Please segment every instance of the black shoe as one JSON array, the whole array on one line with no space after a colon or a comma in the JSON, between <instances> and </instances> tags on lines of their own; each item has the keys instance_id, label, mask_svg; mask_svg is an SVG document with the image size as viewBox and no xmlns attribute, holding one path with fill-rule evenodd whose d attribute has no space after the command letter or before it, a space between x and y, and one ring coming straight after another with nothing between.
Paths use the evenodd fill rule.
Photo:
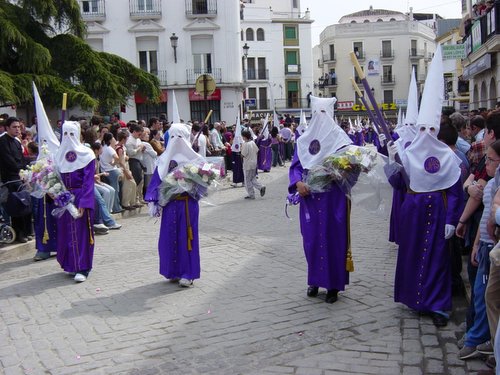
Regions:
<instances>
[{"instance_id":1,"label":"black shoe","mask_svg":"<svg viewBox=\"0 0 500 375\"><path fill-rule=\"evenodd\" d=\"M307 290L307 296L310 297L316 297L318 294L318 290L320 289L316 286L309 286Z\"/></svg>"},{"instance_id":2,"label":"black shoe","mask_svg":"<svg viewBox=\"0 0 500 375\"><path fill-rule=\"evenodd\" d=\"M432 318L433 322L436 327L443 327L447 325L449 318L441 314L437 313L432 313Z\"/></svg>"},{"instance_id":3,"label":"black shoe","mask_svg":"<svg viewBox=\"0 0 500 375\"><path fill-rule=\"evenodd\" d=\"M121 210L110 212L113 214L119 214L124 212L126 210L122 209L119 209Z\"/></svg>"},{"instance_id":4,"label":"black shoe","mask_svg":"<svg viewBox=\"0 0 500 375\"><path fill-rule=\"evenodd\" d=\"M338 299L338 290L334 289L330 290L328 290L325 298L325 302L331 304L337 301Z\"/></svg>"},{"instance_id":5,"label":"black shoe","mask_svg":"<svg viewBox=\"0 0 500 375\"><path fill-rule=\"evenodd\" d=\"M264 185L263 187L261 187L260 191L260 195L262 198L265 194L266 192L266 188Z\"/></svg>"},{"instance_id":6,"label":"black shoe","mask_svg":"<svg viewBox=\"0 0 500 375\"><path fill-rule=\"evenodd\" d=\"M23 236L21 236L17 238L16 241L20 243L26 243L28 242L28 238Z\"/></svg>"}]
</instances>

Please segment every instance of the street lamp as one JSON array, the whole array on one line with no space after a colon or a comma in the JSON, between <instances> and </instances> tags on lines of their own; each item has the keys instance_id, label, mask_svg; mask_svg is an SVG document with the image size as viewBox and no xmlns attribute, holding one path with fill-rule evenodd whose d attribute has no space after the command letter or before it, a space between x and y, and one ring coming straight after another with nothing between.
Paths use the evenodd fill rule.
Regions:
<instances>
[{"instance_id":1,"label":"street lamp","mask_svg":"<svg viewBox=\"0 0 500 375\"><path fill-rule=\"evenodd\" d=\"M175 33L172 33L171 38L170 36L171 45L174 51L174 60L176 64L177 62L177 56L176 51L178 44L178 36L175 35Z\"/></svg>"},{"instance_id":2,"label":"street lamp","mask_svg":"<svg viewBox=\"0 0 500 375\"><path fill-rule=\"evenodd\" d=\"M243 48L244 58L246 59L248 56L248 51L250 48L247 44L246 42L243 47L241 48Z\"/></svg>"}]
</instances>

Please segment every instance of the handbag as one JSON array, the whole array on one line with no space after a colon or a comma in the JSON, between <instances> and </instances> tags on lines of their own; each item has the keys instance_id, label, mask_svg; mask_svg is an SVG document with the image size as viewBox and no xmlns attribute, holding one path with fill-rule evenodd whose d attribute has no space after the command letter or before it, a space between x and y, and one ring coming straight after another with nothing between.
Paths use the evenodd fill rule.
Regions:
<instances>
[{"instance_id":1,"label":"handbag","mask_svg":"<svg viewBox=\"0 0 500 375\"><path fill-rule=\"evenodd\" d=\"M30 193L26 190L23 190L15 192L11 192L8 196L7 200L5 204L5 209L9 216L14 217L19 217L29 215L31 212L31 197Z\"/></svg>"}]
</instances>

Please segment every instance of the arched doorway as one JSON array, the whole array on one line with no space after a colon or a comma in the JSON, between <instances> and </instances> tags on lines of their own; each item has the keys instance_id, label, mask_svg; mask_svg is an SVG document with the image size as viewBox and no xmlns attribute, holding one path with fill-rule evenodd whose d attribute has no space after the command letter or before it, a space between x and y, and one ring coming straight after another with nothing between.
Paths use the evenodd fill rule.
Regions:
<instances>
[{"instance_id":1,"label":"arched doorway","mask_svg":"<svg viewBox=\"0 0 500 375\"><path fill-rule=\"evenodd\" d=\"M490 81L489 99L489 104L488 108L490 109L494 109L498 100L497 98L496 83L495 77L492 77Z\"/></svg>"}]
</instances>

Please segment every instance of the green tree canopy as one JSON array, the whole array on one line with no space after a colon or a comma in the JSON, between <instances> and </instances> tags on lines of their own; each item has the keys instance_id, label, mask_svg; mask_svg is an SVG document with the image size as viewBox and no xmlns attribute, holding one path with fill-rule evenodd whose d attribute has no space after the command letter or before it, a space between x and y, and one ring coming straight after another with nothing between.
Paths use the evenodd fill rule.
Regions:
<instances>
[{"instance_id":1,"label":"green tree canopy","mask_svg":"<svg viewBox=\"0 0 500 375\"><path fill-rule=\"evenodd\" d=\"M124 103L136 91L153 102L158 102L160 95L159 82L156 77L136 67L121 57L111 54L92 50L84 40L85 25L81 18L80 9L76 0L19 0L15 5L8 0L0 0L0 102L19 105L33 101L31 82L35 82L47 106L60 107L63 92L68 93L68 106L80 105L83 109L99 109L109 111Z\"/></svg>"}]
</instances>

